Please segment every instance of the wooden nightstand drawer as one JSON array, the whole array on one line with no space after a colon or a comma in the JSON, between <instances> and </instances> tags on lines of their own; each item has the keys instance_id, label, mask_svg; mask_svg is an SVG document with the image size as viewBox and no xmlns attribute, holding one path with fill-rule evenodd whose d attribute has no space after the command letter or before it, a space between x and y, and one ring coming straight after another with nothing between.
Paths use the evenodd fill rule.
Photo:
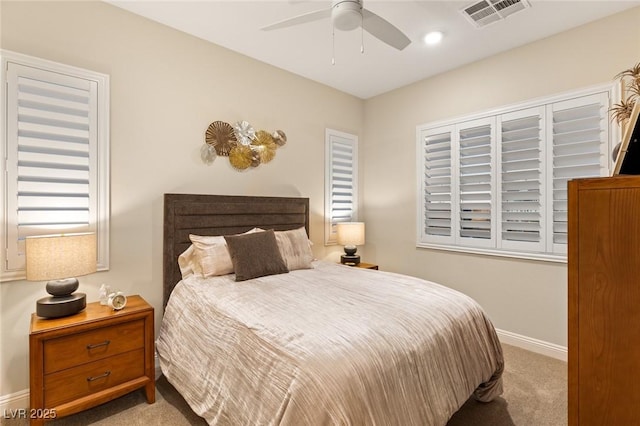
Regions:
<instances>
[{"instance_id":1,"label":"wooden nightstand drawer","mask_svg":"<svg viewBox=\"0 0 640 426\"><path fill-rule=\"evenodd\" d=\"M105 327L78 334L49 340L44 343L44 373L47 374L86 363L144 347L144 320L138 320L109 327Z\"/></svg>"},{"instance_id":2,"label":"wooden nightstand drawer","mask_svg":"<svg viewBox=\"0 0 640 426\"><path fill-rule=\"evenodd\" d=\"M45 399L44 403L45 407L55 407L69 401L98 392L144 375L144 348L132 351L47 375L44 379Z\"/></svg>"}]
</instances>

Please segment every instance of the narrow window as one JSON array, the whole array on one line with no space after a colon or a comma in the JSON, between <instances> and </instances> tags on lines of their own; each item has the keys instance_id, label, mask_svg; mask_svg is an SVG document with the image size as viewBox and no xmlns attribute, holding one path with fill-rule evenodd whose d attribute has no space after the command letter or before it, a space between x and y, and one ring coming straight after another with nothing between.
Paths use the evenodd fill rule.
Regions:
<instances>
[{"instance_id":1,"label":"narrow window","mask_svg":"<svg viewBox=\"0 0 640 426\"><path fill-rule=\"evenodd\" d=\"M340 222L348 222L357 220L357 175L358 151L357 146L358 140L357 136L327 128L325 139L326 148L325 157L325 244L336 244L336 224Z\"/></svg>"}]
</instances>

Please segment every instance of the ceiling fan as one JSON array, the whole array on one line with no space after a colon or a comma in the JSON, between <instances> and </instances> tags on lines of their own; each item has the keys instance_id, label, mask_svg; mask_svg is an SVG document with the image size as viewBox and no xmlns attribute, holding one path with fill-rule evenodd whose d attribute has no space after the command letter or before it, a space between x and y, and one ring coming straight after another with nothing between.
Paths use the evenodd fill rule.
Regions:
<instances>
[{"instance_id":1,"label":"ceiling fan","mask_svg":"<svg viewBox=\"0 0 640 426\"><path fill-rule=\"evenodd\" d=\"M401 51L412 42L402 31L381 17L363 7L363 0L333 0L330 8L327 8L303 14L277 22L262 28L262 30L269 31L297 25L327 18L331 18L334 28L343 31L350 31L360 27L375 37L387 44Z\"/></svg>"}]
</instances>

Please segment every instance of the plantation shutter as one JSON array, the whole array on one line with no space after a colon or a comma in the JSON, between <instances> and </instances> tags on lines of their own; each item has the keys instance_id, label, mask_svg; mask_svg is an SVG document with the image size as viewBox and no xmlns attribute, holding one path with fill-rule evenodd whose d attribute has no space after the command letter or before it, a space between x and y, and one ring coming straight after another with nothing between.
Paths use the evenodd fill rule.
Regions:
<instances>
[{"instance_id":1,"label":"plantation shutter","mask_svg":"<svg viewBox=\"0 0 640 426\"><path fill-rule=\"evenodd\" d=\"M553 223L549 232L549 251L562 254L567 253L567 181L574 178L604 176L608 175L607 141L608 137L608 97L606 93L585 96L552 104L550 110L552 125L549 129L552 142L552 165L550 181L552 185L552 216L549 221Z\"/></svg>"},{"instance_id":2,"label":"plantation shutter","mask_svg":"<svg viewBox=\"0 0 640 426\"><path fill-rule=\"evenodd\" d=\"M20 269L24 266L24 237L32 235L95 231L96 217L96 189L97 161L96 156L97 130L97 83L91 80L8 62L7 71L7 187L9 196L7 200L7 237L9 242L7 252L7 270Z\"/></svg>"},{"instance_id":3,"label":"plantation shutter","mask_svg":"<svg viewBox=\"0 0 640 426\"><path fill-rule=\"evenodd\" d=\"M493 200L492 189L494 185L493 158L492 146L495 138L495 119L482 119L463 123L459 126L457 131L458 139L459 165L458 184L459 216L459 239L464 245L486 247L492 247L494 240Z\"/></svg>"},{"instance_id":4,"label":"plantation shutter","mask_svg":"<svg viewBox=\"0 0 640 426\"><path fill-rule=\"evenodd\" d=\"M422 165L424 173L423 180L423 197L424 201L422 235L425 242L454 242L453 198L452 145L452 137L454 133L454 126L449 126L443 128L433 129L428 132L423 132L421 137L422 145Z\"/></svg>"},{"instance_id":5,"label":"plantation shutter","mask_svg":"<svg viewBox=\"0 0 640 426\"><path fill-rule=\"evenodd\" d=\"M543 225L544 205L543 166L543 129L544 107L537 107L506 114L500 116L499 146L501 163L500 186L500 207L501 247L516 250L545 251Z\"/></svg>"},{"instance_id":6,"label":"plantation shutter","mask_svg":"<svg viewBox=\"0 0 640 426\"><path fill-rule=\"evenodd\" d=\"M357 138L353 135L327 129L327 162L328 169L326 187L326 219L327 223L326 242L335 242L336 236L336 223L355 221L357 206Z\"/></svg>"}]
</instances>

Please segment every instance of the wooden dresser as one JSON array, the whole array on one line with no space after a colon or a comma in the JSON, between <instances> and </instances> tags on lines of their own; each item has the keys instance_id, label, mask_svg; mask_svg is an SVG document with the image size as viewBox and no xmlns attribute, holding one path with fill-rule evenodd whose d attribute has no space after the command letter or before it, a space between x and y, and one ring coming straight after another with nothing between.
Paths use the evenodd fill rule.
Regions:
<instances>
[{"instance_id":1,"label":"wooden dresser","mask_svg":"<svg viewBox=\"0 0 640 426\"><path fill-rule=\"evenodd\" d=\"M637 425L640 418L640 177L626 176L607 178L581 179L569 182L569 244L568 267L569 278L568 299L569 390L568 413L569 425Z\"/></svg>"},{"instance_id":2,"label":"wooden dresser","mask_svg":"<svg viewBox=\"0 0 640 426\"><path fill-rule=\"evenodd\" d=\"M32 314L30 332L30 412L31 424L40 424L48 418L66 416L109 401L136 389L144 387L147 403L155 402L154 350L154 309L141 296L129 296L125 309L116 311L97 302L87 304L86 309L75 315L61 318L44 319Z\"/></svg>"}]
</instances>

